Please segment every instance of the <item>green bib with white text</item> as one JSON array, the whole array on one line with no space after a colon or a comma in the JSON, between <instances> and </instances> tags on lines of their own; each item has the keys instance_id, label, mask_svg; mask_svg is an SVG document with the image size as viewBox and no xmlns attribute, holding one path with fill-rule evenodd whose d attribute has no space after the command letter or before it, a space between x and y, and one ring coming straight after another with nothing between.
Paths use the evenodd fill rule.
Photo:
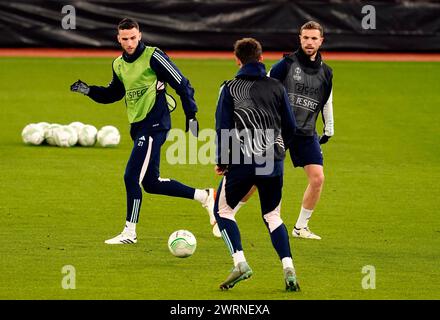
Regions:
<instances>
[{"instance_id":1,"label":"green bib with white text","mask_svg":"<svg viewBox=\"0 0 440 320\"><path fill-rule=\"evenodd\" d=\"M157 78L155 73L150 66L150 59L156 48L147 46L141 55L132 63L125 62L121 55L113 61L113 69L116 74L125 87L125 99L127 110L128 121L131 123L138 122L144 119L153 107L156 100L156 92Z\"/></svg>"}]
</instances>

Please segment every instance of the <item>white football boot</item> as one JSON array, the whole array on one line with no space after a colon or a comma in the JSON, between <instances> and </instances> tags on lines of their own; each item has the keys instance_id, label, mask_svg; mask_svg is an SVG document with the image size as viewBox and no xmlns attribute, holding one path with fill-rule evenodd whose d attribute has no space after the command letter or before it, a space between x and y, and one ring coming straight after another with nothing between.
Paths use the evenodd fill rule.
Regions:
<instances>
[{"instance_id":1,"label":"white football boot","mask_svg":"<svg viewBox=\"0 0 440 320\"><path fill-rule=\"evenodd\" d=\"M202 208L203 206L208 212L210 220L210 223L213 227L212 231L215 237L221 237L221 234L218 227L214 214L214 210L216 191L212 188L208 189L205 190L209 193L206 199L202 204Z\"/></svg>"},{"instance_id":2,"label":"white football boot","mask_svg":"<svg viewBox=\"0 0 440 320\"><path fill-rule=\"evenodd\" d=\"M136 234L131 233L122 231L122 233L115 237L107 240L104 242L107 244L133 244L137 243L137 239Z\"/></svg>"},{"instance_id":3,"label":"white football boot","mask_svg":"<svg viewBox=\"0 0 440 320\"><path fill-rule=\"evenodd\" d=\"M215 223L214 227L213 225L213 229L212 231L214 236L218 238L221 238L222 236L217 223Z\"/></svg>"},{"instance_id":4,"label":"white football boot","mask_svg":"<svg viewBox=\"0 0 440 320\"><path fill-rule=\"evenodd\" d=\"M321 237L317 235L310 231L311 230L307 227L302 228L298 229L295 226L292 232L293 237L309 239L313 239L320 240L321 238Z\"/></svg>"}]
</instances>

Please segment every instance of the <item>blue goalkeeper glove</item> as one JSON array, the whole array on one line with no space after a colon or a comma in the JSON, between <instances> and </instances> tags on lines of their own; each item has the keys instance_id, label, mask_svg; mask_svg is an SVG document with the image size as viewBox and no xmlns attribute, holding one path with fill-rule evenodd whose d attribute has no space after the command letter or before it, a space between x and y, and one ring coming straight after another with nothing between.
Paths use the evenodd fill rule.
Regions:
<instances>
[{"instance_id":1,"label":"blue goalkeeper glove","mask_svg":"<svg viewBox=\"0 0 440 320\"><path fill-rule=\"evenodd\" d=\"M80 80L78 80L73 84L71 85L70 90L73 92L77 92L81 93L85 95L88 95L90 91L90 87L84 82Z\"/></svg>"}]
</instances>

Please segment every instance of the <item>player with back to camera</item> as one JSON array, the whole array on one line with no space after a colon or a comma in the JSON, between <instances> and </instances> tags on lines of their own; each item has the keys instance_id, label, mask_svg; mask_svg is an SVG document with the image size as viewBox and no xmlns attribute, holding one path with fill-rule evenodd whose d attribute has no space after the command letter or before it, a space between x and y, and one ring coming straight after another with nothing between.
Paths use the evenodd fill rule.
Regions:
<instances>
[{"instance_id":1,"label":"player with back to camera","mask_svg":"<svg viewBox=\"0 0 440 320\"><path fill-rule=\"evenodd\" d=\"M297 129L289 149L290 156L294 167L303 167L308 179L308 185L303 196L300 213L292 232L293 237L318 240L322 238L314 233L308 228L308 223L321 195L324 181L323 160L322 151L320 145L326 143L334 134L333 101L332 94L332 69L323 62L319 51L324 39L324 34L322 26L318 22L310 21L301 26L299 34L300 48L296 51L285 56L271 68L268 75L281 81L287 90L289 98L297 123ZM319 113L322 113L322 119L324 123L323 134L320 138L316 132L316 124ZM241 201L236 210L246 202L250 194Z\"/></svg>"},{"instance_id":2,"label":"player with back to camera","mask_svg":"<svg viewBox=\"0 0 440 320\"><path fill-rule=\"evenodd\" d=\"M198 123L196 117L197 108L194 98L194 90L189 82L166 54L156 47L146 46L141 40L141 33L138 23L131 19L125 18L117 26L117 39L123 50L122 55L116 58L112 64L113 78L107 87L97 86L90 86L78 79L71 87L71 91L86 95L96 102L106 104L118 101L125 97L131 137L134 142L133 148L127 164L124 176L127 203L126 222L122 233L104 242L108 244L129 244L137 242L136 225L139 220L139 215L142 202L142 192L141 185L147 193L157 194L198 200L208 211L214 234L217 226L213 214L214 196L214 189L196 189L185 185L175 180L161 178L159 173L161 147L166 140L167 134L171 127L170 109L166 91L166 84L170 85L180 97L186 118L186 132L190 131L194 136L198 136Z\"/></svg>"},{"instance_id":3,"label":"player with back to camera","mask_svg":"<svg viewBox=\"0 0 440 320\"><path fill-rule=\"evenodd\" d=\"M291 134L295 129L295 122L284 86L278 81L268 77L262 59L262 48L260 43L252 38L244 38L234 43L234 52L240 69L234 79L225 82L221 88L216 111L216 132L217 136L216 173L223 176L216 198L214 213L223 238L232 256L234 267L224 282L219 285L222 290L230 289L238 282L251 277L252 271L245 258L239 228L235 218L235 207L255 184L259 192L262 217L269 232L272 243L281 261L284 273L284 282L287 291L298 291L299 289L290 248L288 232L280 216L283 176L283 160L285 156L284 144L289 142Z\"/></svg>"}]
</instances>

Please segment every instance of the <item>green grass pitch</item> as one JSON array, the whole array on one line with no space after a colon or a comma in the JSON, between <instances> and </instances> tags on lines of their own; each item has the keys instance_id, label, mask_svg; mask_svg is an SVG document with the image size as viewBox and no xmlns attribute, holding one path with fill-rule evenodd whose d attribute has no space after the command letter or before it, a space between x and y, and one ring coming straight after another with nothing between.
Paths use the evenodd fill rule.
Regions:
<instances>
[{"instance_id":1,"label":"green grass pitch","mask_svg":"<svg viewBox=\"0 0 440 320\"><path fill-rule=\"evenodd\" d=\"M0 299L268 299L440 299L440 220L439 216L440 176L440 63L414 62L328 62L334 71L334 97L335 137L323 147L326 179L323 194L310 223L312 230L324 238L320 241L290 239L302 293L284 292L282 269L260 215L257 195L239 212L237 219L241 229L245 254L254 272L253 277L227 292L220 291L217 286L228 275L232 262L224 242L212 236L205 210L195 201L145 194L138 229L138 245L108 246L103 242L121 231L125 217L125 193L123 173L131 148L124 104L100 105L79 94L70 93L68 86L79 78L91 84L106 85L111 77L111 59L25 58L1 58L0 116L0 229ZM21 130L26 124L41 121L66 124L79 121L101 127L108 124L118 126L122 135L120 146L113 149L76 147L67 149L45 146L25 146L21 140ZM233 61L175 59L176 63L194 86L199 109L198 117L202 129L214 127L214 113L220 84L234 75L237 69ZM290 233L297 218L306 180L302 169L293 169L289 158L285 166L282 215ZM214 175L213 165L170 165L164 159L167 143L162 154L161 177L171 177L196 188L216 187L220 179ZM191 229L199 242L193 257L183 259L174 258L167 249L167 237L177 229ZM71 264L76 270L76 290L64 290L62 267ZM375 289L362 289L363 266L375 267ZM184 128L184 117L180 106L172 115L173 128Z\"/></svg>"}]
</instances>

